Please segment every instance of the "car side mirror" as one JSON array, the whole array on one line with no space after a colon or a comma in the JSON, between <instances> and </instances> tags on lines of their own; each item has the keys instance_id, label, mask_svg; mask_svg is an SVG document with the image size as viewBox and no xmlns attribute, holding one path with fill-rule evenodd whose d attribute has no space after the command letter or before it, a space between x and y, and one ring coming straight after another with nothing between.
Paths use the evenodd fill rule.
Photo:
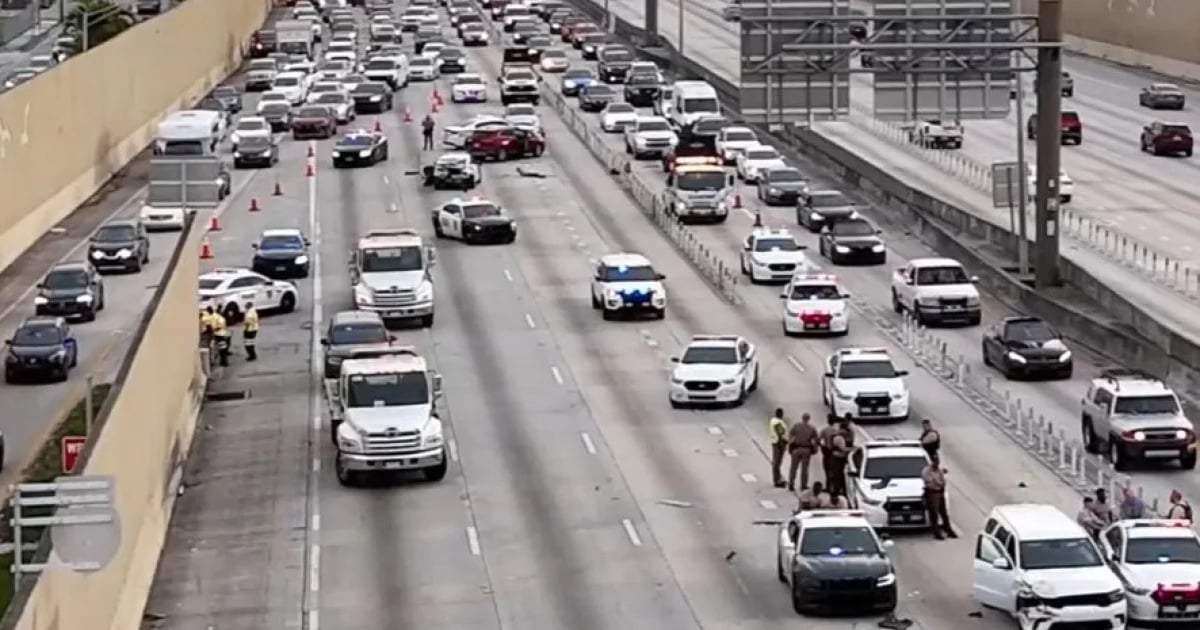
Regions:
<instances>
[{"instance_id":1,"label":"car side mirror","mask_svg":"<svg viewBox=\"0 0 1200 630\"><path fill-rule=\"evenodd\" d=\"M437 373L432 373L432 385L433 391L435 396L441 396L443 389L443 378L441 374Z\"/></svg>"},{"instance_id":2,"label":"car side mirror","mask_svg":"<svg viewBox=\"0 0 1200 630\"><path fill-rule=\"evenodd\" d=\"M253 243L249 246L251 246L251 249L256 250L260 247L259 246L257 243Z\"/></svg>"},{"instance_id":3,"label":"car side mirror","mask_svg":"<svg viewBox=\"0 0 1200 630\"><path fill-rule=\"evenodd\" d=\"M841 298L846 299L848 299L852 297L850 293L843 293L842 295L841 293Z\"/></svg>"},{"instance_id":4,"label":"car side mirror","mask_svg":"<svg viewBox=\"0 0 1200 630\"><path fill-rule=\"evenodd\" d=\"M4 341L5 345L12 345L13 342L12 339L7 339Z\"/></svg>"},{"instance_id":5,"label":"car side mirror","mask_svg":"<svg viewBox=\"0 0 1200 630\"><path fill-rule=\"evenodd\" d=\"M991 566L995 569L1006 571L1011 570L1011 566L1009 562L1006 558L1000 557L992 560Z\"/></svg>"},{"instance_id":6,"label":"car side mirror","mask_svg":"<svg viewBox=\"0 0 1200 630\"><path fill-rule=\"evenodd\" d=\"M39 282L39 283L35 285L35 288L40 289L44 289L45 287L44 283Z\"/></svg>"},{"instance_id":7,"label":"car side mirror","mask_svg":"<svg viewBox=\"0 0 1200 630\"><path fill-rule=\"evenodd\" d=\"M662 281L661 280L666 280L666 275L661 273L657 273L659 274L656 274L656 280Z\"/></svg>"},{"instance_id":8,"label":"car side mirror","mask_svg":"<svg viewBox=\"0 0 1200 630\"><path fill-rule=\"evenodd\" d=\"M673 363L678 363L680 362L680 358L678 357L671 357L670 360Z\"/></svg>"},{"instance_id":9,"label":"car side mirror","mask_svg":"<svg viewBox=\"0 0 1200 630\"><path fill-rule=\"evenodd\" d=\"M307 247L311 246L311 242L309 239L305 238L304 241L304 245Z\"/></svg>"},{"instance_id":10,"label":"car side mirror","mask_svg":"<svg viewBox=\"0 0 1200 630\"><path fill-rule=\"evenodd\" d=\"M320 344L323 346L329 346L330 342L328 338L322 337L320 340Z\"/></svg>"},{"instance_id":11,"label":"car side mirror","mask_svg":"<svg viewBox=\"0 0 1200 630\"><path fill-rule=\"evenodd\" d=\"M427 255L429 262L431 266L435 264L437 260L436 251L432 246L427 249Z\"/></svg>"},{"instance_id":12,"label":"car side mirror","mask_svg":"<svg viewBox=\"0 0 1200 630\"><path fill-rule=\"evenodd\" d=\"M876 235L881 235L885 232L881 229L876 229L875 232Z\"/></svg>"},{"instance_id":13,"label":"car side mirror","mask_svg":"<svg viewBox=\"0 0 1200 630\"><path fill-rule=\"evenodd\" d=\"M890 539L882 540L881 544L884 549L892 549L895 545L895 541Z\"/></svg>"},{"instance_id":14,"label":"car side mirror","mask_svg":"<svg viewBox=\"0 0 1200 630\"><path fill-rule=\"evenodd\" d=\"M907 376L909 372L906 370L896 370L896 372L895 372L897 376Z\"/></svg>"}]
</instances>

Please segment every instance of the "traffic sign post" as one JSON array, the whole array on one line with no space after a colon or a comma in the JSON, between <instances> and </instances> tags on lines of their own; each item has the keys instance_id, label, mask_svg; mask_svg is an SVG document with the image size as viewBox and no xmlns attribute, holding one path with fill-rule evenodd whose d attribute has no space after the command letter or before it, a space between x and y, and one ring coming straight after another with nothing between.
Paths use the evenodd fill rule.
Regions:
<instances>
[{"instance_id":1,"label":"traffic sign post","mask_svg":"<svg viewBox=\"0 0 1200 630\"><path fill-rule=\"evenodd\" d=\"M11 500L13 539L13 558L11 568L14 578L14 590L19 588L24 575L38 574L51 569L65 568L74 572L89 573L101 570L115 557L120 545L120 524L115 507L115 482L111 476L60 476L50 483L30 483L13 486ZM50 548L31 557L27 541L34 538L27 533L30 528L49 529Z\"/></svg>"},{"instance_id":2,"label":"traffic sign post","mask_svg":"<svg viewBox=\"0 0 1200 630\"><path fill-rule=\"evenodd\" d=\"M61 468L63 473L68 475L74 472L87 440L87 436L63 436L61 440Z\"/></svg>"},{"instance_id":3,"label":"traffic sign post","mask_svg":"<svg viewBox=\"0 0 1200 630\"><path fill-rule=\"evenodd\" d=\"M994 208L1008 208L1010 217L1010 231L1017 236L1018 260L1019 273L1023 278L1028 272L1028 235L1026 214L1028 209L1028 198L1026 180L1028 168L1023 168L1021 162L995 162L991 165L992 185L992 197Z\"/></svg>"}]
</instances>

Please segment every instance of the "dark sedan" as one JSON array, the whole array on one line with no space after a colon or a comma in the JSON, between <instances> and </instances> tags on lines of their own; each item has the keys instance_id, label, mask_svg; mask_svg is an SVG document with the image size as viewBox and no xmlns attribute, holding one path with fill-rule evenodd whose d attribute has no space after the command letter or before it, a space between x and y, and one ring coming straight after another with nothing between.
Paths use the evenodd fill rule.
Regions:
<instances>
[{"instance_id":1,"label":"dark sedan","mask_svg":"<svg viewBox=\"0 0 1200 630\"><path fill-rule=\"evenodd\" d=\"M278 163L279 159L277 146L272 138L260 137L243 138L234 154L234 169L270 167Z\"/></svg>"},{"instance_id":2,"label":"dark sedan","mask_svg":"<svg viewBox=\"0 0 1200 630\"><path fill-rule=\"evenodd\" d=\"M235 86L219 86L213 90L212 97L221 102L229 113L233 114L240 113L243 107L242 95Z\"/></svg>"},{"instance_id":3,"label":"dark sedan","mask_svg":"<svg viewBox=\"0 0 1200 630\"><path fill-rule=\"evenodd\" d=\"M863 218L849 218L826 225L822 230L819 239L819 252L835 265L848 264L884 264L886 260L886 247L880 235L880 231Z\"/></svg>"},{"instance_id":4,"label":"dark sedan","mask_svg":"<svg viewBox=\"0 0 1200 630\"><path fill-rule=\"evenodd\" d=\"M598 80L595 75L590 69L582 68L570 68L562 74L560 90L563 96L577 96L582 89L590 85L596 84Z\"/></svg>"},{"instance_id":5,"label":"dark sedan","mask_svg":"<svg viewBox=\"0 0 1200 630\"><path fill-rule=\"evenodd\" d=\"M826 225L855 216L857 212L855 204L839 191L831 190L816 190L802 193L797 204L797 223L813 232L818 232Z\"/></svg>"},{"instance_id":6,"label":"dark sedan","mask_svg":"<svg viewBox=\"0 0 1200 630\"><path fill-rule=\"evenodd\" d=\"M255 251L252 263L252 271L274 279L301 278L309 276L310 263L308 252L309 242L298 230L292 229L264 230L258 242L252 245Z\"/></svg>"},{"instance_id":7,"label":"dark sedan","mask_svg":"<svg viewBox=\"0 0 1200 630\"><path fill-rule=\"evenodd\" d=\"M60 317L34 317L26 320L16 329L12 338L6 341L8 351L5 360L5 383L48 380L66 381L72 368L78 363L78 343L65 320Z\"/></svg>"},{"instance_id":8,"label":"dark sedan","mask_svg":"<svg viewBox=\"0 0 1200 630\"><path fill-rule=\"evenodd\" d=\"M56 315L66 317L78 317L83 321L94 321L98 312L105 307L105 292L103 282L99 274L91 264L86 262L60 263L52 268L37 286L38 293L34 299L36 315Z\"/></svg>"},{"instance_id":9,"label":"dark sedan","mask_svg":"<svg viewBox=\"0 0 1200 630\"><path fill-rule=\"evenodd\" d=\"M333 108L325 105L306 105L298 110L292 122L292 130L293 136L296 140L309 138L326 139L335 136L337 129L337 121L336 114Z\"/></svg>"},{"instance_id":10,"label":"dark sedan","mask_svg":"<svg viewBox=\"0 0 1200 630\"><path fill-rule=\"evenodd\" d=\"M788 167L771 169L761 173L757 183L757 196L760 201L769 206L782 205L792 206L797 203L801 194L807 190L807 183L803 176L797 169Z\"/></svg>"},{"instance_id":11,"label":"dark sedan","mask_svg":"<svg viewBox=\"0 0 1200 630\"><path fill-rule=\"evenodd\" d=\"M97 229L90 239L88 257L96 269L114 268L125 271L138 272L149 262L150 250L149 238L142 223L135 219L111 221Z\"/></svg>"},{"instance_id":12,"label":"dark sedan","mask_svg":"<svg viewBox=\"0 0 1200 630\"><path fill-rule=\"evenodd\" d=\"M394 94L387 84L379 82L369 81L358 85L352 90L351 95L355 105L356 112L360 114L367 113L381 113L392 109L394 105Z\"/></svg>"},{"instance_id":13,"label":"dark sedan","mask_svg":"<svg viewBox=\"0 0 1200 630\"><path fill-rule=\"evenodd\" d=\"M609 86L602 84L592 84L580 90L578 97L580 109L584 111L596 113L602 111L608 104L617 100L617 93Z\"/></svg>"},{"instance_id":14,"label":"dark sedan","mask_svg":"<svg viewBox=\"0 0 1200 630\"><path fill-rule=\"evenodd\" d=\"M582 51L582 59L596 61L599 50L603 47L608 37L605 33L599 32L591 32L582 35L579 39L580 45L577 47Z\"/></svg>"},{"instance_id":15,"label":"dark sedan","mask_svg":"<svg viewBox=\"0 0 1200 630\"><path fill-rule=\"evenodd\" d=\"M1007 317L987 332L982 341L982 358L985 365L993 366L1004 374L1006 378L1031 377L1045 377L1071 379L1073 372L1073 362L1072 353L1063 341L1062 336L1047 323L1039 318L1027 316Z\"/></svg>"},{"instance_id":16,"label":"dark sedan","mask_svg":"<svg viewBox=\"0 0 1200 630\"><path fill-rule=\"evenodd\" d=\"M438 58L441 62L440 68L440 72L444 74L458 73L465 72L467 68L467 57L463 50L456 48L446 48L439 52Z\"/></svg>"},{"instance_id":17,"label":"dark sedan","mask_svg":"<svg viewBox=\"0 0 1200 630\"><path fill-rule=\"evenodd\" d=\"M284 132L290 128L292 119L292 110L290 104L283 102L271 102L262 106L260 114L267 122L270 126L272 132L277 133Z\"/></svg>"}]
</instances>

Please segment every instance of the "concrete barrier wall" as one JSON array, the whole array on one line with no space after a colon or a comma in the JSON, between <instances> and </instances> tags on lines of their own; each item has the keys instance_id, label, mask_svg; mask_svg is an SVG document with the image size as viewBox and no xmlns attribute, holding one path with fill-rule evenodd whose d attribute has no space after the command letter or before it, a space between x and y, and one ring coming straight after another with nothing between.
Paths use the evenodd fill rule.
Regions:
<instances>
[{"instance_id":1,"label":"concrete barrier wall","mask_svg":"<svg viewBox=\"0 0 1200 630\"><path fill-rule=\"evenodd\" d=\"M247 39L265 20L271 4L264 0L189 0L169 12L138 25L110 41L0 96L0 187L5 201L0 204L0 271L8 266L44 233L71 213L149 144L164 113L190 105L237 68Z\"/></svg>"},{"instance_id":2,"label":"concrete barrier wall","mask_svg":"<svg viewBox=\"0 0 1200 630\"><path fill-rule=\"evenodd\" d=\"M1063 0L1065 41L1069 50L1127 65L1145 67L1166 75L1200 80L1200 41L1194 36L1200 21L1200 0ZM1037 0L1022 0L1022 12L1037 13Z\"/></svg>"},{"instance_id":3,"label":"concrete barrier wall","mask_svg":"<svg viewBox=\"0 0 1200 630\"><path fill-rule=\"evenodd\" d=\"M102 571L84 575L61 568L50 570L39 577L31 589L18 594L13 606L22 613L14 627L18 630L59 630L63 629L128 630L139 627L166 532L178 485L202 405L206 379L199 361L196 298L199 265L197 253L203 230L193 225L178 249L139 332L137 350L125 361L113 390L98 417L97 434L84 451L82 463L84 475L110 475L116 479L116 504L121 525L121 545L115 557Z\"/></svg>"}]
</instances>

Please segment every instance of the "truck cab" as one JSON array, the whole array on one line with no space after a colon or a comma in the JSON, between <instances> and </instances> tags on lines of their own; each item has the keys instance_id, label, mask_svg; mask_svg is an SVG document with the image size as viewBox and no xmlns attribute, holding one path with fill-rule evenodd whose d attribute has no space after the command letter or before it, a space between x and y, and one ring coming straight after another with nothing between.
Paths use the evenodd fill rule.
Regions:
<instances>
[{"instance_id":1,"label":"truck cab","mask_svg":"<svg viewBox=\"0 0 1200 630\"><path fill-rule=\"evenodd\" d=\"M431 370L423 357L410 347L395 347L376 350L366 350L342 362L338 377L324 381L329 408L331 435L336 448L335 471L341 485L355 485L361 477L407 471L420 472L427 481L440 481L446 474L449 460L443 426L437 414L436 403L442 392L441 376Z\"/></svg>"},{"instance_id":2,"label":"truck cab","mask_svg":"<svg viewBox=\"0 0 1200 630\"><path fill-rule=\"evenodd\" d=\"M963 322L969 325L977 325L981 322L982 308L979 293L975 285L978 281L977 277L968 275L962 264L956 260L945 258L918 258L910 260L907 266L898 268L894 271L892 279L892 296L893 310L899 314L907 312L919 324L924 325L954 321Z\"/></svg>"},{"instance_id":3,"label":"truck cab","mask_svg":"<svg viewBox=\"0 0 1200 630\"><path fill-rule=\"evenodd\" d=\"M728 208L727 199L735 184L734 175L726 172L719 157L682 157L674 159L674 164L667 176L667 192L671 205L668 210L676 215L682 223L704 221L718 223L724 222L728 216Z\"/></svg>"},{"instance_id":4,"label":"truck cab","mask_svg":"<svg viewBox=\"0 0 1200 630\"><path fill-rule=\"evenodd\" d=\"M433 248L425 246L422 238L416 230L410 228L371 230L359 240L357 248L350 254L350 272L356 309L378 312L386 321L418 319L423 327L432 326L434 319L434 289L431 272L435 259Z\"/></svg>"}]
</instances>

